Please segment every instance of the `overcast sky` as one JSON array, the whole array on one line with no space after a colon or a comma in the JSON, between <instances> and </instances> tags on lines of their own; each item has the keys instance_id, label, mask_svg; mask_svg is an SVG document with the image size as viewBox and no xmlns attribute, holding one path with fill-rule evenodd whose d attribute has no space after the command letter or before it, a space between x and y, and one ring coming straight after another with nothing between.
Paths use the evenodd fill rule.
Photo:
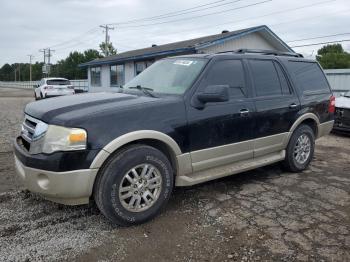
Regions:
<instances>
[{"instance_id":1,"label":"overcast sky","mask_svg":"<svg viewBox=\"0 0 350 262\"><path fill-rule=\"evenodd\" d=\"M103 30L99 25L109 23L116 23L115 28L110 34L112 42L119 52L182 40L218 33L225 29L234 30L265 24L291 46L345 39L350 39L350 0L295 0L291 1L281 0L186 0L167 1L163 0L18 0L1 0L0 17L0 67L5 63L25 62L29 61L29 54L34 54L34 61L43 61L43 56L38 50L42 48L52 47L55 51L53 55L52 62L66 57L70 51L76 50L81 51L91 48L98 49L98 44L105 40ZM152 20L129 23L124 22L147 17L153 17L177 11L189 8L183 15L170 14L166 17L157 17ZM308 56L316 52L320 46L294 48L294 50ZM290 41L330 35L343 34L337 36L294 42ZM350 42L343 42L344 48L350 52ZM215 2L215 4L203 6L198 9L189 9L199 5L203 5Z\"/></svg>"}]
</instances>

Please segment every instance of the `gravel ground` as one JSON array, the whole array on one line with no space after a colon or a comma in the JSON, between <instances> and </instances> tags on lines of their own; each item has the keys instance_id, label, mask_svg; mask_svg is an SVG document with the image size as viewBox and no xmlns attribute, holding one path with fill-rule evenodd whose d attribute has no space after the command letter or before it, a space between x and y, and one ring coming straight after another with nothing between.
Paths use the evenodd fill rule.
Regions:
<instances>
[{"instance_id":1,"label":"gravel ground","mask_svg":"<svg viewBox=\"0 0 350 262\"><path fill-rule=\"evenodd\" d=\"M93 203L88 206L68 207L46 201L24 190L15 178L10 140L17 133L22 117L22 108L32 99L17 92L18 97L3 95L6 91L0 91L0 114L1 118L0 149L0 261L169 261L350 261L350 136L331 135L318 140L314 159L309 169L301 173L287 173L282 171L279 165L273 165L223 179L188 188L177 188L170 202L162 214L154 220L144 225L128 228L112 227L99 212Z\"/></svg>"}]
</instances>

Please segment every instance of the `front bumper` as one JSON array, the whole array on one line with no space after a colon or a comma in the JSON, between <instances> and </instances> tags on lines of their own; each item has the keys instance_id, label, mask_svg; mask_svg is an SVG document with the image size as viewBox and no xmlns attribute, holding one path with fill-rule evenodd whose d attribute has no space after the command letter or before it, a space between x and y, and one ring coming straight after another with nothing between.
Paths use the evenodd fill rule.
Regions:
<instances>
[{"instance_id":1,"label":"front bumper","mask_svg":"<svg viewBox=\"0 0 350 262\"><path fill-rule=\"evenodd\" d=\"M90 150L68 151L61 151L50 154L46 154L42 153L38 154L30 154L24 145L21 137L17 137L14 142L14 152L16 156L23 165L33 168L57 172L70 171L85 169L89 169L91 164L97 155L100 150Z\"/></svg>"},{"instance_id":2,"label":"front bumper","mask_svg":"<svg viewBox=\"0 0 350 262\"><path fill-rule=\"evenodd\" d=\"M22 181L24 185L29 191L40 194L45 198L54 202L70 205L74 205L87 204L92 193L93 185L98 169L86 169L62 172L56 172L32 168L26 166L14 155L16 172Z\"/></svg>"},{"instance_id":3,"label":"front bumper","mask_svg":"<svg viewBox=\"0 0 350 262\"><path fill-rule=\"evenodd\" d=\"M335 121L335 123L333 129L337 131L348 132L350 132L350 109L346 108L336 108Z\"/></svg>"}]
</instances>

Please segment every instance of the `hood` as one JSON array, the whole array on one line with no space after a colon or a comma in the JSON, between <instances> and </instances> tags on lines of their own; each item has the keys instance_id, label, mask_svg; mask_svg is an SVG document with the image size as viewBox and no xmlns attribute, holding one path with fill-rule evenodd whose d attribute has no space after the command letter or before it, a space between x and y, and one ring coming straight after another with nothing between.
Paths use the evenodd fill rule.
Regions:
<instances>
[{"instance_id":1,"label":"hood","mask_svg":"<svg viewBox=\"0 0 350 262\"><path fill-rule=\"evenodd\" d=\"M335 101L335 106L338 108L345 108L350 109L350 98L348 97L337 97Z\"/></svg>"},{"instance_id":2,"label":"hood","mask_svg":"<svg viewBox=\"0 0 350 262\"><path fill-rule=\"evenodd\" d=\"M68 121L73 121L71 120L86 118L99 112L113 110L113 111L131 107L159 100L159 98L155 98L130 94L116 93L110 93L106 92L104 93L91 93L51 98L30 103L25 107L25 113L35 118L50 124L63 124Z\"/></svg>"}]
</instances>

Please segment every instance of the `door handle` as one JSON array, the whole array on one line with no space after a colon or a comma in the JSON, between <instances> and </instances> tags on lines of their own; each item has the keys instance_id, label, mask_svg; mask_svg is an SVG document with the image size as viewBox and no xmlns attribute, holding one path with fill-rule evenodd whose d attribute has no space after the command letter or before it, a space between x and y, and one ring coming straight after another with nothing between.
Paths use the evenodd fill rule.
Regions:
<instances>
[{"instance_id":1,"label":"door handle","mask_svg":"<svg viewBox=\"0 0 350 262\"><path fill-rule=\"evenodd\" d=\"M288 106L290 107L288 108L293 109L297 107L297 104L295 103L293 103Z\"/></svg>"},{"instance_id":2,"label":"door handle","mask_svg":"<svg viewBox=\"0 0 350 262\"><path fill-rule=\"evenodd\" d=\"M247 109L241 109L240 111L240 115L243 116L247 116L249 114L249 110Z\"/></svg>"}]
</instances>

